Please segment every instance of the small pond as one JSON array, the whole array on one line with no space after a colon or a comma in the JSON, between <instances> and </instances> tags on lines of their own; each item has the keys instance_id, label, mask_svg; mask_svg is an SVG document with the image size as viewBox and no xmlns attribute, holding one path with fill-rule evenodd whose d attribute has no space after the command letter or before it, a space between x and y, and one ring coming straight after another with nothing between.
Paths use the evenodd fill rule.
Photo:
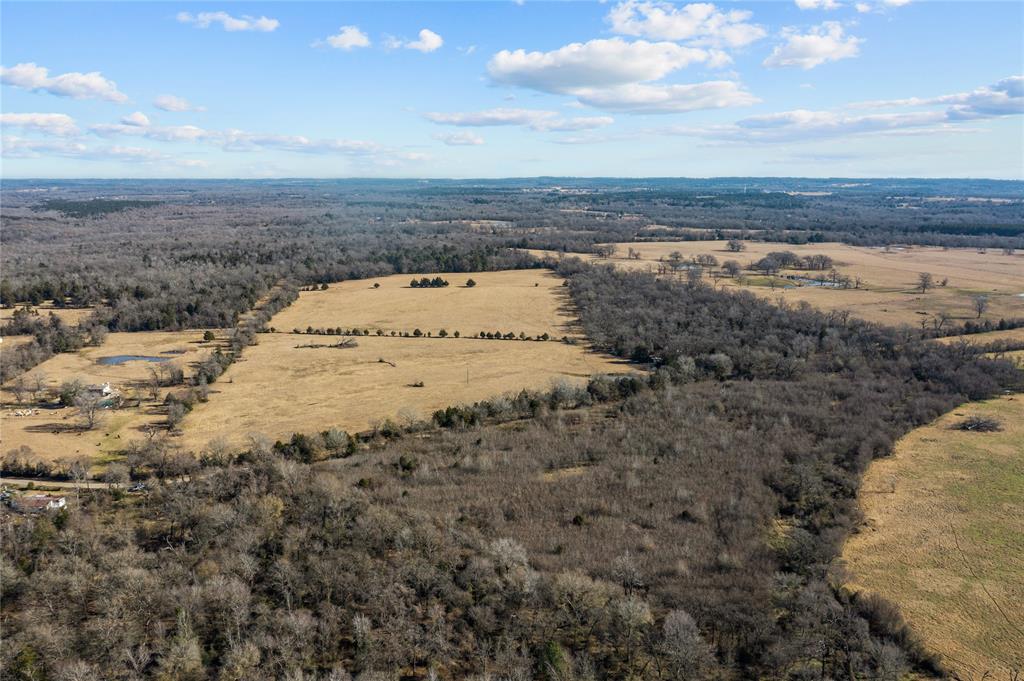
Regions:
<instances>
[{"instance_id":1,"label":"small pond","mask_svg":"<svg viewBox=\"0 0 1024 681\"><path fill-rule=\"evenodd\" d=\"M161 362L168 361L169 357L150 356L140 355L117 355L113 356L100 357L96 362L101 365L118 365L133 361Z\"/></svg>"}]
</instances>

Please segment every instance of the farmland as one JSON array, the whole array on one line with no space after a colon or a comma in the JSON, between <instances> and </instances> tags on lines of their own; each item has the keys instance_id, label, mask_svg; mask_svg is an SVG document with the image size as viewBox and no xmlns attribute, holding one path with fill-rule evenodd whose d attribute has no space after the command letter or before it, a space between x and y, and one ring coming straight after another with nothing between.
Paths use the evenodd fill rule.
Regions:
<instances>
[{"instance_id":1,"label":"farmland","mask_svg":"<svg viewBox=\"0 0 1024 681\"><path fill-rule=\"evenodd\" d=\"M927 646L941 654L949 667L966 679L982 679L987 671L994 678L1011 678L1011 670L1024 667L1024 633L1020 630L1019 605L1024 599L1024 448L1024 401L1017 395L964 406L900 439L892 456L872 463L864 479L861 502L867 525L847 542L843 555L852 574L852 586L876 592L897 603L912 626L922 635ZM1005 429L1000 432L965 432L950 427L970 415L996 418Z\"/></svg>"},{"instance_id":2,"label":"farmland","mask_svg":"<svg viewBox=\"0 0 1024 681\"><path fill-rule=\"evenodd\" d=\"M366 430L388 419L398 422L428 418L433 410L527 389L548 389L556 381L584 382L593 374L624 371L624 364L587 350L583 344L569 344L553 340L488 340L468 337L496 331L535 338L543 334L578 337L561 290L561 280L545 269L471 274L477 286L465 288L466 275L438 275L451 281L447 288L409 288L410 275L337 283L324 290L302 292L298 300L269 321L276 333L260 334L258 344L247 349L242 357L213 388L208 404L201 404L183 421L184 443L197 450L218 436L240 446L249 434L259 433L280 439L294 432L312 432L332 426L353 432ZM370 330L371 335L355 338L356 347L332 348L339 337L289 332L309 327Z\"/></svg>"},{"instance_id":3,"label":"farmland","mask_svg":"<svg viewBox=\"0 0 1024 681\"><path fill-rule=\"evenodd\" d=\"M61 407L51 400L46 406L31 408L31 416L15 416L16 407L11 380L5 387L0 415L0 447L5 452L27 446L41 460L64 463L76 460L97 462L123 449L131 439L143 439L148 429L161 430L165 419L161 403L168 389L161 389L155 399L148 392L150 368L159 365L180 367L188 377L192 365L208 355L215 344L202 341L203 331L183 332L110 333L100 347L89 347L74 353L61 353L44 362L30 373L29 382L38 374L43 377L44 390L55 391L65 382L78 379L85 385L109 384L121 393L126 405L119 409L105 410L100 422L94 430L82 430L75 407ZM162 362L130 361L119 364L100 364L100 359L124 355L163 358Z\"/></svg>"},{"instance_id":4,"label":"farmland","mask_svg":"<svg viewBox=\"0 0 1024 681\"><path fill-rule=\"evenodd\" d=\"M805 302L824 310L846 310L860 318L885 324L934 325L943 314L954 323L977 319L974 296L986 295L988 306L981 319L1024 317L1024 255L1008 255L996 250L981 252L975 249L948 249L929 247L868 248L836 243L822 243L798 245L746 241L742 252L730 252L725 241L661 242L617 243L611 257L582 256L591 262L612 264L623 268L655 272L676 253L685 260L703 255L715 257L721 263L734 259L746 270L739 278L723 277L717 285L727 288L743 288L772 301ZM824 255L831 258L837 272L859 282L859 287L843 289L799 284L783 275L810 277L816 274L797 270L782 270L775 276L766 276L752 269L753 263L773 252L790 251L799 256ZM922 294L917 287L919 275L924 272L931 273L936 286ZM631 248L640 258L628 258Z\"/></svg>"}]
</instances>

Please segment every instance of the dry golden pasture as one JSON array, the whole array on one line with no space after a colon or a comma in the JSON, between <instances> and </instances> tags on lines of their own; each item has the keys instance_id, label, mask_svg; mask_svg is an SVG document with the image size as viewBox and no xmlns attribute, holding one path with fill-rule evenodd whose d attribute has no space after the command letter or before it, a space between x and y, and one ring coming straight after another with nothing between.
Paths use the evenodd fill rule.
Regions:
<instances>
[{"instance_id":1,"label":"dry golden pasture","mask_svg":"<svg viewBox=\"0 0 1024 681\"><path fill-rule=\"evenodd\" d=\"M867 526L847 542L843 554L852 575L852 587L876 592L898 604L910 624L922 635L927 646L942 655L946 665L964 679L981 680L987 671L992 679L1011 679L1011 670L1024 670L1024 630L1020 604L1024 602L1024 396L1017 395L964 405L929 425L914 430L899 441L893 456L872 463L862 484L861 503ZM950 426L971 415L991 416L1003 422L1004 431L991 433L954 431Z\"/></svg>"},{"instance_id":2,"label":"dry golden pasture","mask_svg":"<svg viewBox=\"0 0 1024 681\"><path fill-rule=\"evenodd\" d=\"M848 310L857 317L891 325L906 324L918 326L924 319L929 325L938 314L948 314L957 323L977 318L972 298L980 293L989 296L989 307L982 319L1024 317L1024 254L1006 255L997 250L980 253L972 249L946 249L920 246L896 248L888 252L881 248L858 247L837 243L794 245L746 241L746 250L739 253L729 252L724 241L658 242L619 243L613 256L607 259L586 255L581 256L592 262L613 264L618 267L655 272L661 261L678 251L685 259L701 254L711 254L721 262L732 259L747 267L770 252L788 250L800 255L822 254L832 257L839 273L864 280L860 290L845 290L795 285L776 278L777 285L773 290L765 277L747 271L741 281L722 279L718 285L729 288L740 286L772 301L785 300L791 303L805 301L823 310ZM948 278L947 287L938 286L923 295L916 291L918 274L930 271L937 284ZM640 259L627 259L630 247L641 254ZM790 270L787 274L811 276L816 274Z\"/></svg>"},{"instance_id":3,"label":"dry golden pasture","mask_svg":"<svg viewBox=\"0 0 1024 681\"><path fill-rule=\"evenodd\" d=\"M367 430L385 419L429 418L432 411L451 405L471 402L527 388L545 389L558 379L581 382L593 374L625 371L624 364L587 350L584 342L572 346L558 341L481 340L467 337L487 331L578 337L560 279L547 269L439 275L451 282L449 288L410 289L411 274L335 283L325 291L303 292L298 300L269 321L278 333L260 334L258 345L249 348L213 387L208 403L199 405L182 423L185 445L198 449L220 435L237 445L253 432L278 438L335 426L352 432ZM384 329L388 336L357 336L355 349L296 348L311 343L330 345L343 339L339 336L292 334L292 328ZM434 338L391 337L390 332L411 332L417 328ZM439 330L462 333L462 338L437 338ZM470 289L463 286L470 277L478 283ZM422 381L423 388L410 385Z\"/></svg>"},{"instance_id":4,"label":"dry golden pasture","mask_svg":"<svg viewBox=\"0 0 1024 681\"><path fill-rule=\"evenodd\" d=\"M301 292L298 300L273 318L270 324L282 333L296 329L336 327L405 332L412 333L416 328L436 334L441 328L451 333L457 330L464 336L475 335L481 331L523 332L530 337L546 333L554 337L573 336L572 319L561 309L569 302L561 286L563 280L548 270L530 269L491 272L419 275L399 275L331 284L327 291ZM444 288L410 288L410 281L421 276L441 276L451 284ZM469 278L478 284L472 288L464 287Z\"/></svg>"},{"instance_id":5,"label":"dry golden pasture","mask_svg":"<svg viewBox=\"0 0 1024 681\"><path fill-rule=\"evenodd\" d=\"M353 433L366 430L388 418L400 423L409 418L427 418L437 409L519 391L524 388L545 389L558 379L582 384L590 375L625 371L625 365L574 345L553 341L516 341L443 338L358 337L356 348L296 348L307 343L336 344L340 337L275 333L260 335L258 345L247 348L241 361L233 365L212 387L209 402L198 405L183 421L183 444L197 451L216 438L223 437L233 445L243 444L248 435L257 433L283 439L295 432L317 432L334 426ZM423 387L411 386L422 381Z\"/></svg>"},{"instance_id":6,"label":"dry golden pasture","mask_svg":"<svg viewBox=\"0 0 1024 681\"><path fill-rule=\"evenodd\" d=\"M48 461L69 461L78 459L96 462L125 446L130 439L145 437L147 427L161 428L165 417L157 404L146 397L139 406L105 411L101 423L92 431L83 431L77 427L80 421L74 408L57 407L37 409L32 416L14 416L15 396L11 390L12 380L5 384L0 407L0 453L28 445L40 459ZM180 365L188 376L192 365L207 356L214 344L202 342L203 330L181 332L110 333L101 347L89 347L75 353L58 354L26 373L27 380L38 372L44 375L47 386L56 389L62 382L78 378L86 384L100 384L108 382L128 398L146 396L146 390L140 386L149 376L149 368L156 364L145 361L132 361L117 365L98 365L99 358L118 355L166 356L168 363ZM167 393L165 389L160 392L160 402Z\"/></svg>"},{"instance_id":7,"label":"dry golden pasture","mask_svg":"<svg viewBox=\"0 0 1024 681\"><path fill-rule=\"evenodd\" d=\"M49 302L32 308L39 313L40 318L47 319L50 314L54 314L66 324L70 326L76 325L84 318L93 312L93 308L56 308ZM5 323L13 317L16 307L8 307L6 308L0 308L0 324Z\"/></svg>"}]
</instances>

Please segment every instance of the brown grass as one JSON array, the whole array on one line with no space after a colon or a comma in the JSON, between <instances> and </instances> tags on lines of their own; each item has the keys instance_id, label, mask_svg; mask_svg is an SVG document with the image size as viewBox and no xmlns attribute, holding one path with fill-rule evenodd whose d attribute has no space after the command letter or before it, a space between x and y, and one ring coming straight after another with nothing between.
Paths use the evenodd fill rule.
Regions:
<instances>
[{"instance_id":1,"label":"brown grass","mask_svg":"<svg viewBox=\"0 0 1024 681\"><path fill-rule=\"evenodd\" d=\"M922 318L927 322L943 312L958 322L976 319L977 315L972 306L972 297L980 293L989 296L990 308L981 319L1024 317L1024 255L1008 256L994 250L983 254L971 249L948 249L914 246L886 251L880 248L857 247L836 243L793 245L777 243L746 242L747 249L740 253L728 252L725 241L693 241L689 242L649 242L616 244L617 250L613 257L604 259L583 253L581 257L592 262L613 264L622 268L655 272L660 261L676 250L686 258L700 254L712 254L721 262L734 258L745 267L772 251L790 250L800 255L823 254L832 257L840 274L863 279L864 288L860 290L840 290L787 284L780 279L773 290L764 277L749 274L740 282L724 279L718 285L725 287L740 286L774 302L782 300L792 303L804 301L824 310L848 310L855 316L880 323L920 325ZM931 272L937 283L948 277L949 283L923 294L916 292L917 277L920 272ZM641 253L640 260L627 259L629 247ZM551 253L533 250L538 255Z\"/></svg>"},{"instance_id":2,"label":"brown grass","mask_svg":"<svg viewBox=\"0 0 1024 681\"><path fill-rule=\"evenodd\" d=\"M38 410L33 416L13 417L13 396L8 382L2 395L2 408L0 412L0 451L5 452L27 444L41 459L52 461L69 461L77 459L96 462L126 445L129 440L143 438L147 427L159 427L165 418L155 404L144 400L140 408L127 408L105 412L102 424L92 431L86 432L76 429L78 419L75 408L51 408ZM38 371L46 376L48 386L55 389L64 381L80 378L85 384L100 384L108 382L128 397L145 395L140 383L149 377L150 362L134 361L119 365L101 365L96 362L102 357L122 354L171 357L168 362L181 365L188 375L190 366L204 357L212 350L213 344L201 342L203 330L182 332L110 333L101 347L86 348L76 353L58 354L27 373L28 377Z\"/></svg>"},{"instance_id":3,"label":"brown grass","mask_svg":"<svg viewBox=\"0 0 1024 681\"><path fill-rule=\"evenodd\" d=\"M1009 396L964 406L901 438L892 457L873 462L864 480L861 503L868 524L848 541L843 554L853 576L852 586L877 592L899 604L910 624L923 635L926 645L943 656L945 664L965 679L979 680L989 671L994 679L1010 679L1010 671L1024 669L1024 626L1019 605L1024 601L1024 397ZM1003 423L1003 432L978 433L953 430L949 426L972 415L994 417Z\"/></svg>"},{"instance_id":4,"label":"brown grass","mask_svg":"<svg viewBox=\"0 0 1024 681\"><path fill-rule=\"evenodd\" d=\"M553 336L573 335L572 320L562 308L568 303L561 287L563 280L546 269L430 275L440 276L450 282L450 287L434 289L414 289L409 287L410 279L428 275L399 275L331 284L327 291L301 292L299 300L275 316L269 324L279 331L290 332L295 328L352 327L413 332L415 328L436 333L441 329L466 335L498 330L537 336L545 332ZM473 288L465 288L464 283L471 278L478 284Z\"/></svg>"},{"instance_id":5,"label":"brown grass","mask_svg":"<svg viewBox=\"0 0 1024 681\"><path fill-rule=\"evenodd\" d=\"M55 308L51 302L47 302L33 308L39 313L40 318L47 319L51 313L55 315L59 318L66 324L70 326L76 325L84 318L93 312L93 308ZM13 316L16 308L11 307L7 308L0 308L0 324L5 323Z\"/></svg>"},{"instance_id":6,"label":"brown grass","mask_svg":"<svg viewBox=\"0 0 1024 681\"><path fill-rule=\"evenodd\" d=\"M552 341L494 341L470 339L359 337L355 349L295 348L311 342L330 344L338 341L338 337L280 334L260 334L258 345L247 348L242 361L234 364L214 386L208 403L199 405L183 422L184 444L197 450L219 436L236 445L243 443L247 435L257 433L280 439L297 432L315 432L334 426L352 432L364 431L387 418L400 422L415 418L428 418L433 411L453 404L466 403L528 388L546 389L557 379L580 383L592 374L624 371L623 364L585 350L582 346ZM381 357L397 366L379 362ZM422 380L424 387L411 387Z\"/></svg>"}]
</instances>

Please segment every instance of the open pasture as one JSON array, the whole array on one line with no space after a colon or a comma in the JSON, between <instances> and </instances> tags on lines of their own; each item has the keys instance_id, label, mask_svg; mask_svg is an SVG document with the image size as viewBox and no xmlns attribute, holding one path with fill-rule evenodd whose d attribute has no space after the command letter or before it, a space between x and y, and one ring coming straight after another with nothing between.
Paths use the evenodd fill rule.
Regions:
<instances>
[{"instance_id":1,"label":"open pasture","mask_svg":"<svg viewBox=\"0 0 1024 681\"><path fill-rule=\"evenodd\" d=\"M48 319L51 314L56 316L69 326L77 325L81 320L89 315L93 312L93 308L65 308L53 306L52 302L48 302L37 306L32 307L42 319ZM10 320L14 315L15 310L23 306L0 308L0 325L4 324Z\"/></svg>"},{"instance_id":2,"label":"open pasture","mask_svg":"<svg viewBox=\"0 0 1024 681\"><path fill-rule=\"evenodd\" d=\"M60 406L52 398L46 406L35 406L26 398L22 404L17 404L11 380L4 385L0 415L0 450L4 453L22 446L29 446L39 458L46 461L96 461L106 455L121 449L132 439L145 437L148 428L160 429L165 419L160 404L168 389L161 389L157 400L152 400L145 385L150 377L150 368L158 363L138 359L119 363L99 363L102 359L122 356L161 357L161 364L180 366L187 377L193 365L213 351L214 343L202 342L203 330L183 332L110 333L101 347L86 347L78 352L58 354L28 372L24 377L30 386L38 373L46 389L55 392L63 382L78 379L85 385L101 385L106 383L119 392L129 406L104 411L99 423L92 431L81 428L77 408ZM15 416L16 411L24 412L31 409L30 416Z\"/></svg>"},{"instance_id":3,"label":"open pasture","mask_svg":"<svg viewBox=\"0 0 1024 681\"><path fill-rule=\"evenodd\" d=\"M852 587L876 592L898 604L909 623L923 636L926 646L942 655L946 666L966 679L1012 678L1011 670L1024 668L1024 632L1021 628L1019 606L1024 597L1024 399L1018 395L965 405L906 435L897 444L893 456L872 462L862 484L861 503L867 526L848 540L843 555L852 576ZM1002 432L965 432L951 427L970 415L996 418L1003 426Z\"/></svg>"},{"instance_id":4,"label":"open pasture","mask_svg":"<svg viewBox=\"0 0 1024 681\"><path fill-rule=\"evenodd\" d=\"M589 254L578 254L589 262L610 264L627 269L655 272L677 253L685 260L701 255L713 255L720 264L735 259L746 271L737 279L722 277L717 286L743 288L772 301L805 302L823 310L847 310L856 317L887 324L932 325L941 314L958 323L975 319L974 296L988 296L988 307L981 319L1024 317L1024 254L1008 255L994 249L983 253L973 249L946 249L920 246L884 248L850 246L839 243L791 244L746 241L742 252L730 252L725 241L672 241L656 242L618 243L611 257L599 258ZM862 281L859 288L841 289L797 284L781 277L767 277L750 269L752 264L772 252L791 251L799 256L824 255L831 258L838 273ZM917 288L919 275L924 272L932 274L936 286L923 294ZM780 274L812 278L823 273L784 269ZM629 249L639 254L639 258L629 258ZM554 255L550 252L533 251L537 255Z\"/></svg>"},{"instance_id":5,"label":"open pasture","mask_svg":"<svg viewBox=\"0 0 1024 681\"><path fill-rule=\"evenodd\" d=\"M472 273L408 274L333 283L326 291L302 291L297 301L274 316L271 326L284 333L296 329L338 327L413 333L416 328L435 334L442 329L452 333L457 330L462 336L475 335L482 331L522 332L532 337L546 333L554 337L573 336L572 318L563 310L568 301L561 287L563 280L548 270L530 269ZM410 281L425 276L439 276L449 282L450 286L441 288L411 288ZM472 289L465 285L470 278L477 283Z\"/></svg>"},{"instance_id":6,"label":"open pasture","mask_svg":"<svg viewBox=\"0 0 1024 681\"><path fill-rule=\"evenodd\" d=\"M437 409L520 391L524 388L545 389L558 379L583 384L591 374L621 372L627 369L622 363L585 350L582 346L553 341L516 341L451 338L358 337L356 348L296 347L312 343L328 345L338 342L338 337L275 333L259 335L259 344L246 349L242 360L231 366L211 390L209 403L200 404L183 420L183 443L196 451L220 436L233 445L243 444L248 435L258 433L274 438L286 438L295 432L317 432L333 426L352 432L367 430L389 418L400 424L407 419L427 418Z\"/></svg>"}]
</instances>

